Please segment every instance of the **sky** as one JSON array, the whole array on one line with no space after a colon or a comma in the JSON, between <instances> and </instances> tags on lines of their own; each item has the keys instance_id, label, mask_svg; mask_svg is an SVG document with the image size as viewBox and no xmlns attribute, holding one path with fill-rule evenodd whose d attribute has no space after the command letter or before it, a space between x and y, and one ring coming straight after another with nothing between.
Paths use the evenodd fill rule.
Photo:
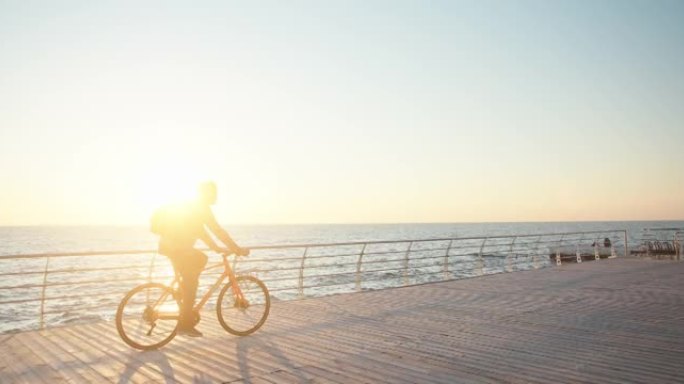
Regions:
<instances>
[{"instance_id":1,"label":"sky","mask_svg":"<svg viewBox=\"0 0 684 384\"><path fill-rule=\"evenodd\" d=\"M191 196L198 181L213 180L218 184L217 218L223 223L250 224L636 220L684 219L684 1L198 1L0 1L0 225L146 224L154 207Z\"/></svg>"}]
</instances>

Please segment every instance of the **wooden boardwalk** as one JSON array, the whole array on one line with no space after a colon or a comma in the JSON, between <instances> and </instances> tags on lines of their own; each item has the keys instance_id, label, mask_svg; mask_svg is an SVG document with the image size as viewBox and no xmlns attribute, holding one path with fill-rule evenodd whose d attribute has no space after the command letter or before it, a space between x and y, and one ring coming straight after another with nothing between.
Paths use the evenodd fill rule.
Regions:
<instances>
[{"instance_id":1,"label":"wooden boardwalk","mask_svg":"<svg viewBox=\"0 0 684 384\"><path fill-rule=\"evenodd\" d=\"M361 382L382 383L492 383L684 383L684 262L615 259L425 285L289 302L276 302L263 330L242 339L223 332L212 314L207 314L200 327L206 337L198 339L179 337L157 352L132 351L118 337L113 323L103 322L0 336L0 383L118 382L247 383Z\"/></svg>"}]
</instances>

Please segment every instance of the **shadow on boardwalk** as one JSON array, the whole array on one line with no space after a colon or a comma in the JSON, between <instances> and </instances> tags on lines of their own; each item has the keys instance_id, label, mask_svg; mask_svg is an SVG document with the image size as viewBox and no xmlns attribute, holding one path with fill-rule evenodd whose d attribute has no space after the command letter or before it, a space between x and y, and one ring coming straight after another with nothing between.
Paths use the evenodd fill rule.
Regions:
<instances>
[{"instance_id":1,"label":"shadow on boardwalk","mask_svg":"<svg viewBox=\"0 0 684 384\"><path fill-rule=\"evenodd\" d=\"M173 369L166 355L163 351L152 351L142 352L134 350L131 350L128 356L128 359L125 365L125 369L122 373L117 384L124 384L132 382L133 377L141 368L150 368L154 370L158 370L163 378L163 382L169 384L177 382L175 378Z\"/></svg>"}]
</instances>

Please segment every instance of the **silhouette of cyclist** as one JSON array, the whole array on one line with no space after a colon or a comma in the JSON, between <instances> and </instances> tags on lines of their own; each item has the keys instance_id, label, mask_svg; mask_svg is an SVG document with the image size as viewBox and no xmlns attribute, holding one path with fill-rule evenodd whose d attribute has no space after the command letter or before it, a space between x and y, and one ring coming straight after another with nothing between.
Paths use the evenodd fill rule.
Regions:
<instances>
[{"instance_id":1,"label":"silhouette of cyclist","mask_svg":"<svg viewBox=\"0 0 684 384\"><path fill-rule=\"evenodd\" d=\"M211 210L211 205L215 204L217 196L216 184L210 181L199 184L197 198L194 202L166 208L164 230L160 232L159 253L168 257L171 261L175 270L180 276L181 307L177 334L195 337L201 337L202 333L195 328L196 323L193 311L200 275L206 265L208 258L204 253L194 248L197 239L201 239L209 248L218 253L228 252L246 256L250 250L238 246L224 229L218 224ZM220 248L207 232L205 226L228 248Z\"/></svg>"}]
</instances>

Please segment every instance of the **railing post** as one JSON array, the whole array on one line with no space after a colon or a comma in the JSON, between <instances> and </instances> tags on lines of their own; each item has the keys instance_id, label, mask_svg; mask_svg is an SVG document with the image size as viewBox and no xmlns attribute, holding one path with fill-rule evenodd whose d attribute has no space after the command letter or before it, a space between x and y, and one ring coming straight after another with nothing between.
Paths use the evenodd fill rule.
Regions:
<instances>
[{"instance_id":1,"label":"railing post","mask_svg":"<svg viewBox=\"0 0 684 384\"><path fill-rule=\"evenodd\" d=\"M534 269L538 269L539 267L538 263L539 245L542 238L541 234L537 239L536 243L535 250L532 256L533 260L533 267Z\"/></svg>"},{"instance_id":2,"label":"railing post","mask_svg":"<svg viewBox=\"0 0 684 384\"><path fill-rule=\"evenodd\" d=\"M598 248L598 241L595 241L594 244L594 252L595 260L598 261L600 260L600 256Z\"/></svg>"},{"instance_id":3,"label":"railing post","mask_svg":"<svg viewBox=\"0 0 684 384\"><path fill-rule=\"evenodd\" d=\"M361 274L362 262L365 251L367 244L368 243L364 244L360 253L357 262L356 275L356 279L355 290L360 292L361 288Z\"/></svg>"},{"instance_id":4,"label":"railing post","mask_svg":"<svg viewBox=\"0 0 684 384\"><path fill-rule=\"evenodd\" d=\"M488 239L489 238L485 237L481 245L479 253L479 260L480 268L479 275L484 275L484 265L483 254L483 250Z\"/></svg>"},{"instance_id":5,"label":"railing post","mask_svg":"<svg viewBox=\"0 0 684 384\"><path fill-rule=\"evenodd\" d=\"M556 255L555 262L556 260L556 265L559 266L561 265L560 250L562 246L562 244L564 240L565 234L562 234L559 240L558 245L556 251Z\"/></svg>"},{"instance_id":6,"label":"railing post","mask_svg":"<svg viewBox=\"0 0 684 384\"><path fill-rule=\"evenodd\" d=\"M299 297L302 298L304 297L304 271L306 258L308 251L308 247L305 247L302 257L299 273L298 288Z\"/></svg>"},{"instance_id":7,"label":"railing post","mask_svg":"<svg viewBox=\"0 0 684 384\"><path fill-rule=\"evenodd\" d=\"M45 295L47 284L47 279L48 273L50 256L47 256L44 271L43 281L41 294L40 315L40 330L44 329L44 313Z\"/></svg>"},{"instance_id":8,"label":"railing post","mask_svg":"<svg viewBox=\"0 0 684 384\"><path fill-rule=\"evenodd\" d=\"M577 263L582 263L581 251L579 249L579 245L576 245L576 259Z\"/></svg>"},{"instance_id":9,"label":"railing post","mask_svg":"<svg viewBox=\"0 0 684 384\"><path fill-rule=\"evenodd\" d=\"M624 230L624 257L628 257L628 241L627 230Z\"/></svg>"},{"instance_id":10,"label":"railing post","mask_svg":"<svg viewBox=\"0 0 684 384\"><path fill-rule=\"evenodd\" d=\"M449 278L449 267L448 269L449 261L449 254L454 240L450 240L449 244L446 251L444 258L444 264L443 268L444 274L444 280L448 280Z\"/></svg>"},{"instance_id":11,"label":"railing post","mask_svg":"<svg viewBox=\"0 0 684 384\"><path fill-rule=\"evenodd\" d=\"M673 243L672 243L674 250L675 256L674 254L675 260L679 260L677 248L677 234L676 230L673 234Z\"/></svg>"},{"instance_id":12,"label":"railing post","mask_svg":"<svg viewBox=\"0 0 684 384\"><path fill-rule=\"evenodd\" d=\"M152 280L152 276L156 257L158 252L155 252L150 263L150 265L148 273L148 282L149 284Z\"/></svg>"},{"instance_id":13,"label":"railing post","mask_svg":"<svg viewBox=\"0 0 684 384\"><path fill-rule=\"evenodd\" d=\"M515 236L512 241L509 248L509 254L507 255L506 262L506 271L508 272L512 272L512 268L511 261L513 250L514 245L517 239L517 236Z\"/></svg>"},{"instance_id":14,"label":"railing post","mask_svg":"<svg viewBox=\"0 0 684 384\"><path fill-rule=\"evenodd\" d=\"M409 244L409 245L405 254L404 263L403 279L404 285L408 285L409 281L408 274L408 270L409 260L411 249L413 244L412 240Z\"/></svg>"}]
</instances>

